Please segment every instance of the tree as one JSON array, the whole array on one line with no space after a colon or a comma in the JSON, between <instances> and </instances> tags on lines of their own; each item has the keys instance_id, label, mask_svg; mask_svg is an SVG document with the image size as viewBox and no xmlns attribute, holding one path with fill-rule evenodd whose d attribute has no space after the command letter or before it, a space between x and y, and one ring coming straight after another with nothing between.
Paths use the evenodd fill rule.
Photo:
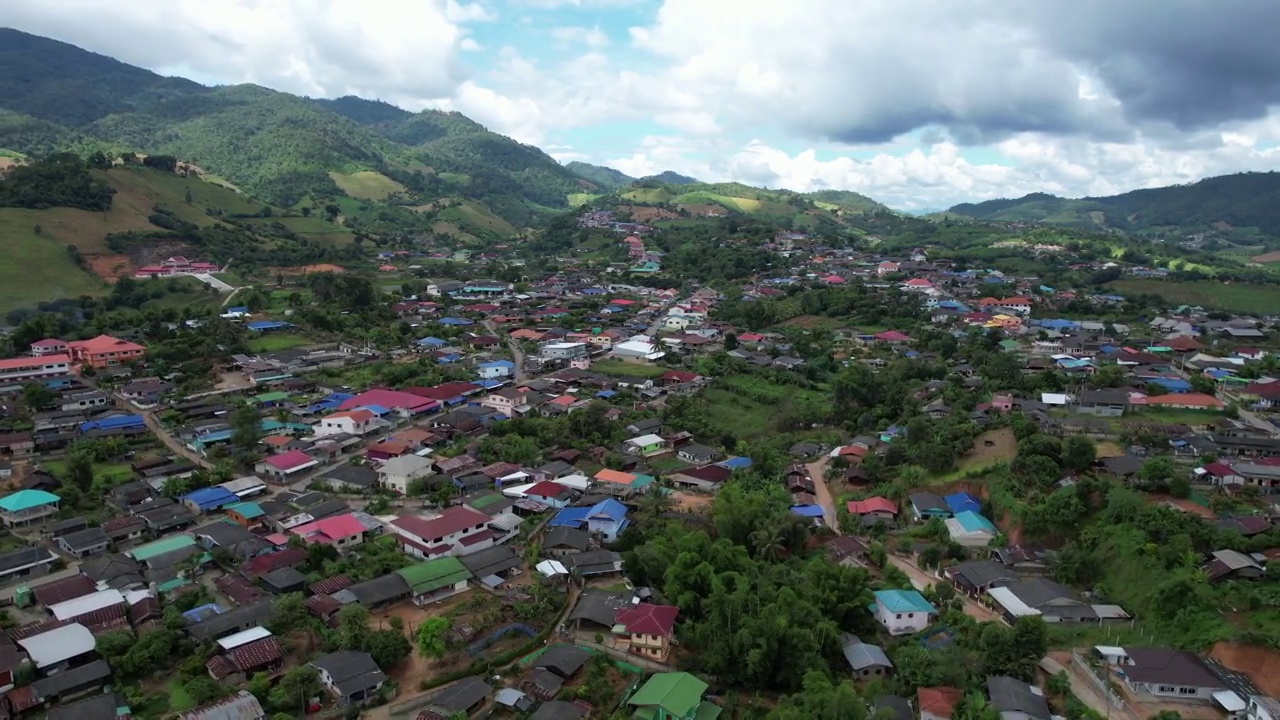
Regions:
<instances>
[{"instance_id":1,"label":"tree","mask_svg":"<svg viewBox=\"0 0 1280 720\"><path fill-rule=\"evenodd\" d=\"M88 491L93 483L94 476L93 461L87 453L81 452L74 452L68 457L65 473L65 480L82 491Z\"/></svg>"},{"instance_id":2,"label":"tree","mask_svg":"<svg viewBox=\"0 0 1280 720\"><path fill-rule=\"evenodd\" d=\"M308 612L303 594L299 592L293 592L282 595L273 601L271 614L267 623L268 628L277 635L283 635L303 625L308 617Z\"/></svg>"},{"instance_id":3,"label":"tree","mask_svg":"<svg viewBox=\"0 0 1280 720\"><path fill-rule=\"evenodd\" d=\"M233 413L230 422L232 433L230 441L232 446L243 463L247 464L256 458L260 442L264 434L262 427L262 415L256 406L247 403Z\"/></svg>"},{"instance_id":4,"label":"tree","mask_svg":"<svg viewBox=\"0 0 1280 720\"><path fill-rule=\"evenodd\" d=\"M1192 486L1189 478L1184 475L1178 475L1169 480L1168 485L1168 490L1171 495L1178 498L1189 498L1192 493Z\"/></svg>"},{"instance_id":5,"label":"tree","mask_svg":"<svg viewBox=\"0 0 1280 720\"><path fill-rule=\"evenodd\" d=\"M1081 472L1091 467L1096 460L1096 444L1089 438L1082 435L1072 435L1066 439L1063 445L1063 464L1069 470L1075 472Z\"/></svg>"},{"instance_id":6,"label":"tree","mask_svg":"<svg viewBox=\"0 0 1280 720\"><path fill-rule=\"evenodd\" d=\"M453 626L452 619L445 617L434 617L424 621L419 627L417 634L417 643L420 653L424 656L438 659L444 656L446 649L446 636Z\"/></svg>"},{"instance_id":7,"label":"tree","mask_svg":"<svg viewBox=\"0 0 1280 720\"><path fill-rule=\"evenodd\" d=\"M298 717L303 714L310 698L318 694L320 690L320 685L318 671L310 665L300 665L286 672L268 695L268 702L272 709L280 711L298 711Z\"/></svg>"},{"instance_id":8,"label":"tree","mask_svg":"<svg viewBox=\"0 0 1280 720\"><path fill-rule=\"evenodd\" d=\"M348 650L362 650L364 638L369 632L368 628L369 612L364 607L354 603L343 606L338 612L338 641L340 648Z\"/></svg>"},{"instance_id":9,"label":"tree","mask_svg":"<svg viewBox=\"0 0 1280 720\"><path fill-rule=\"evenodd\" d=\"M1165 457L1156 457L1148 460L1144 463L1138 474L1140 479L1146 482L1154 484L1163 484L1168 480L1173 477L1175 468L1172 459Z\"/></svg>"},{"instance_id":10,"label":"tree","mask_svg":"<svg viewBox=\"0 0 1280 720\"><path fill-rule=\"evenodd\" d=\"M22 392L23 402L27 409L34 412L42 410L49 405L57 398L57 394L44 385L35 383L24 386Z\"/></svg>"},{"instance_id":11,"label":"tree","mask_svg":"<svg viewBox=\"0 0 1280 720\"><path fill-rule=\"evenodd\" d=\"M397 665L412 652L412 645L402 632L394 629L385 629L372 632L367 639L365 649L380 668L391 668Z\"/></svg>"}]
</instances>

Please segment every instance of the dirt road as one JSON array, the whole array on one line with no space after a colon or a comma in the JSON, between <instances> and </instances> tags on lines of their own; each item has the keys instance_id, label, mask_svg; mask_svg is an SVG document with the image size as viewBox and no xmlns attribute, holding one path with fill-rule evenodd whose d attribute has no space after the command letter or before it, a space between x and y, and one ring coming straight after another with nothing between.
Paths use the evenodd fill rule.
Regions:
<instances>
[{"instance_id":1,"label":"dirt road","mask_svg":"<svg viewBox=\"0 0 1280 720\"><path fill-rule=\"evenodd\" d=\"M193 451L161 425L151 410L140 411L146 425L159 440L175 453L203 468L210 468L214 465L197 453Z\"/></svg>"},{"instance_id":2,"label":"dirt road","mask_svg":"<svg viewBox=\"0 0 1280 720\"><path fill-rule=\"evenodd\" d=\"M1073 663L1069 651L1053 652L1041 660L1040 667L1051 676L1064 671L1070 682L1072 694L1093 710L1103 717L1112 718L1112 720L1142 720L1131 713L1126 705L1119 707L1109 704L1099 691L1096 684L1084 675L1084 671Z\"/></svg>"},{"instance_id":3,"label":"dirt road","mask_svg":"<svg viewBox=\"0 0 1280 720\"><path fill-rule=\"evenodd\" d=\"M529 379L525 367L525 355L519 344L519 341L504 333L492 321L485 319L482 323L486 330L495 336L503 339L512 355L515 366L514 377L517 384Z\"/></svg>"},{"instance_id":4,"label":"dirt road","mask_svg":"<svg viewBox=\"0 0 1280 720\"><path fill-rule=\"evenodd\" d=\"M825 476L825 471L830 458L826 455L818 460L807 464L806 468L815 485L815 493L819 504L824 510L824 521L828 527L839 533L838 519L834 497L830 491Z\"/></svg>"},{"instance_id":5,"label":"dirt road","mask_svg":"<svg viewBox=\"0 0 1280 720\"><path fill-rule=\"evenodd\" d=\"M890 554L888 560L907 575L915 589L922 591L927 589L940 580L919 567L908 559ZM995 622L1000 620L999 615L988 609L975 600L965 595L957 594L962 600L965 614L974 619L983 622Z\"/></svg>"}]
</instances>

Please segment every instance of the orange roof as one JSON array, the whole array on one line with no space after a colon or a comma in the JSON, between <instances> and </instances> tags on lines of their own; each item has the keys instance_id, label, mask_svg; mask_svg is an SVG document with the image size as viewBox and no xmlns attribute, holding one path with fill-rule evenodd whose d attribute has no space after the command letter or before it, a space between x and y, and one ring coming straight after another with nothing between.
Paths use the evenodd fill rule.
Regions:
<instances>
[{"instance_id":1,"label":"orange roof","mask_svg":"<svg viewBox=\"0 0 1280 720\"><path fill-rule=\"evenodd\" d=\"M376 417L371 411L360 409L355 410L343 411L333 413L325 417L325 419L345 418L349 418L356 422L366 422Z\"/></svg>"},{"instance_id":2,"label":"orange roof","mask_svg":"<svg viewBox=\"0 0 1280 720\"><path fill-rule=\"evenodd\" d=\"M274 447L282 446L290 442L292 438L278 435L274 435L263 438L262 442L267 445Z\"/></svg>"},{"instance_id":3,"label":"orange roof","mask_svg":"<svg viewBox=\"0 0 1280 720\"><path fill-rule=\"evenodd\" d=\"M523 328L512 331L509 335L513 338L537 340L543 337L543 333L527 328Z\"/></svg>"},{"instance_id":4,"label":"orange roof","mask_svg":"<svg viewBox=\"0 0 1280 720\"><path fill-rule=\"evenodd\" d=\"M1009 305L1028 305L1032 304L1031 300L1025 297L1011 297L1013 298L1008 298L1002 301L1002 304Z\"/></svg>"},{"instance_id":5,"label":"orange roof","mask_svg":"<svg viewBox=\"0 0 1280 720\"><path fill-rule=\"evenodd\" d=\"M1145 405L1164 405L1221 409L1227 407L1225 403L1213 396L1202 393L1186 393L1182 394L1169 394L1147 397Z\"/></svg>"},{"instance_id":6,"label":"orange roof","mask_svg":"<svg viewBox=\"0 0 1280 720\"><path fill-rule=\"evenodd\" d=\"M138 350L146 350L143 346L127 341L115 338L104 334L88 340L80 341L74 341L67 343L69 347L93 353L104 352Z\"/></svg>"},{"instance_id":7,"label":"orange roof","mask_svg":"<svg viewBox=\"0 0 1280 720\"><path fill-rule=\"evenodd\" d=\"M962 690L949 687L920 687L917 692L917 708L920 713L927 713L942 717L951 717L955 706L963 696Z\"/></svg>"},{"instance_id":8,"label":"orange roof","mask_svg":"<svg viewBox=\"0 0 1280 720\"><path fill-rule=\"evenodd\" d=\"M597 472L594 477L597 481L606 482L630 486L638 477L633 474L605 468Z\"/></svg>"}]
</instances>

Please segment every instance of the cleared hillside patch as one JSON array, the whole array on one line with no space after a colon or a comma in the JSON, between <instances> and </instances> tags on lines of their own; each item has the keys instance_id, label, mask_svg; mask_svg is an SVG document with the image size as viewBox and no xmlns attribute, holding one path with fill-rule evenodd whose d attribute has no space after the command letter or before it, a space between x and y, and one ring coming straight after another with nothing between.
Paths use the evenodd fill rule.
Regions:
<instances>
[{"instance_id":1,"label":"cleared hillside patch","mask_svg":"<svg viewBox=\"0 0 1280 720\"><path fill-rule=\"evenodd\" d=\"M1206 306L1232 312L1263 314L1272 313L1280 304L1280 286L1268 284L1230 284L1210 281L1174 282L1151 279L1123 279L1111 283L1107 286L1119 294L1155 294L1172 304L1182 304Z\"/></svg>"},{"instance_id":2,"label":"cleared hillside patch","mask_svg":"<svg viewBox=\"0 0 1280 720\"><path fill-rule=\"evenodd\" d=\"M376 201L381 201L394 194L405 191L405 187L394 180L380 173L372 171L360 171L349 174L344 174L331 171L329 175L343 192L355 198Z\"/></svg>"},{"instance_id":3,"label":"cleared hillside patch","mask_svg":"<svg viewBox=\"0 0 1280 720\"><path fill-rule=\"evenodd\" d=\"M40 235L34 232L33 227L39 219L40 211L0 208L0 250L3 254L3 260L0 264L0 312L6 313L19 308L34 308L38 302L102 294L106 287L101 281L75 264L66 248L67 243L53 237L43 227Z\"/></svg>"},{"instance_id":4,"label":"cleared hillside patch","mask_svg":"<svg viewBox=\"0 0 1280 720\"><path fill-rule=\"evenodd\" d=\"M567 202L570 207L577 207L591 202L602 196L598 194L588 193L571 193L567 195Z\"/></svg>"},{"instance_id":5,"label":"cleared hillside patch","mask_svg":"<svg viewBox=\"0 0 1280 720\"><path fill-rule=\"evenodd\" d=\"M441 210L438 215L440 220L458 225L466 230L483 234L514 235L517 231L510 223L494 214L484 207L474 202L467 200L457 205Z\"/></svg>"}]
</instances>

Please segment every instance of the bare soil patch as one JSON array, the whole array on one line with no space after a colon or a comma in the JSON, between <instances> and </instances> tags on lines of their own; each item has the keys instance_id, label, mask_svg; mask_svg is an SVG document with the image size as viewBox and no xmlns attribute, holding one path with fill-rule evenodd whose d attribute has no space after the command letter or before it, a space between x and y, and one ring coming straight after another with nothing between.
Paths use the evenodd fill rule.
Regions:
<instances>
[{"instance_id":1,"label":"bare soil patch","mask_svg":"<svg viewBox=\"0 0 1280 720\"><path fill-rule=\"evenodd\" d=\"M91 272L107 282L114 282L123 277L133 276L137 268L127 256L119 254L106 254L104 255L87 255L83 257Z\"/></svg>"},{"instance_id":2,"label":"bare soil patch","mask_svg":"<svg viewBox=\"0 0 1280 720\"><path fill-rule=\"evenodd\" d=\"M677 491L673 491L669 496L674 503L674 507L677 511L690 512L698 512L709 508L714 501L714 496Z\"/></svg>"},{"instance_id":3,"label":"bare soil patch","mask_svg":"<svg viewBox=\"0 0 1280 720\"><path fill-rule=\"evenodd\" d=\"M1102 441L1096 443L1096 454L1099 459L1124 456L1125 450L1117 443L1110 441Z\"/></svg>"},{"instance_id":4,"label":"bare soil patch","mask_svg":"<svg viewBox=\"0 0 1280 720\"><path fill-rule=\"evenodd\" d=\"M973 448L962 457L959 464L962 470L966 470L990 465L996 462L1012 460L1017 453L1017 441L1012 428L1004 427L985 432L976 439Z\"/></svg>"},{"instance_id":5,"label":"bare soil patch","mask_svg":"<svg viewBox=\"0 0 1280 720\"><path fill-rule=\"evenodd\" d=\"M1250 259L1255 262L1262 263L1271 263L1280 262L1280 251L1274 251L1251 257Z\"/></svg>"},{"instance_id":6,"label":"bare soil patch","mask_svg":"<svg viewBox=\"0 0 1280 720\"><path fill-rule=\"evenodd\" d=\"M643 223L666 219L675 219L679 217L678 213L662 208L638 206L618 206L618 212L629 215L633 222Z\"/></svg>"},{"instance_id":7,"label":"bare soil patch","mask_svg":"<svg viewBox=\"0 0 1280 720\"><path fill-rule=\"evenodd\" d=\"M1280 696L1280 652L1262 647L1222 641L1216 643L1210 651L1209 657L1221 663L1228 668L1247 676L1264 692L1274 697Z\"/></svg>"},{"instance_id":8,"label":"bare soil patch","mask_svg":"<svg viewBox=\"0 0 1280 720\"><path fill-rule=\"evenodd\" d=\"M1208 520L1213 520L1217 518L1216 513L1209 508L1200 505L1189 499L1177 498L1170 495L1156 494L1151 494L1148 499L1154 504L1162 504L1175 509L1191 514L1197 515Z\"/></svg>"}]
</instances>

